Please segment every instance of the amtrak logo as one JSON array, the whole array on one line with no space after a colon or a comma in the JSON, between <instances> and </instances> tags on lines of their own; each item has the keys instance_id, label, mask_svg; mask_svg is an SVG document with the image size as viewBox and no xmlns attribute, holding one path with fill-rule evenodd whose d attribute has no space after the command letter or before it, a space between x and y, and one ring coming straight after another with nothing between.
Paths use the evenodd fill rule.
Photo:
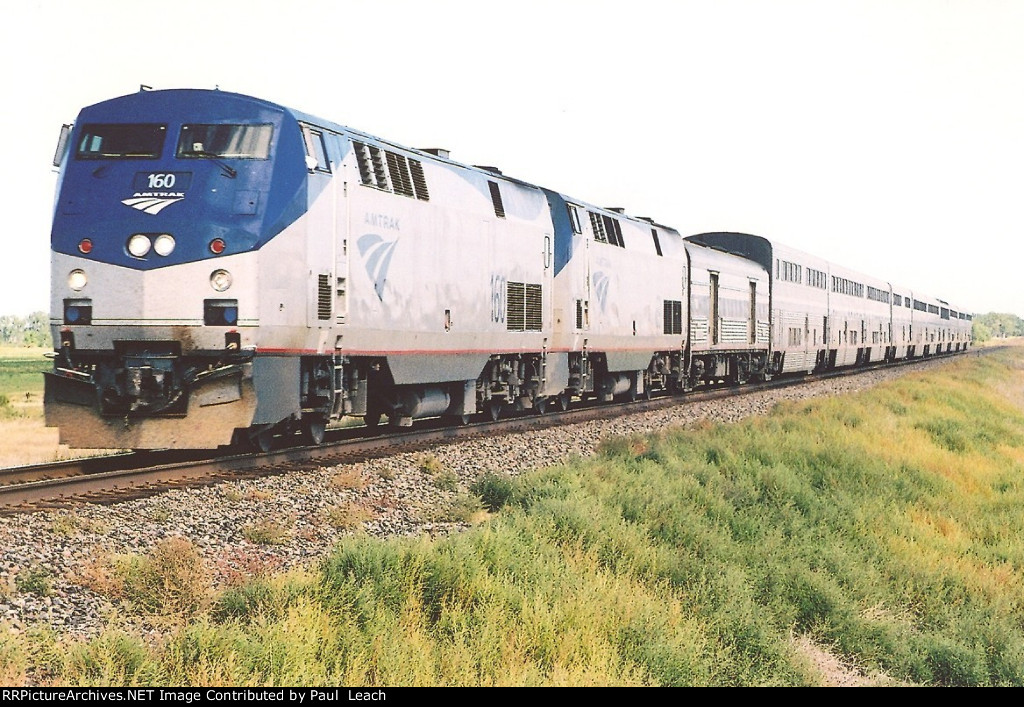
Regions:
<instances>
[{"instance_id":1,"label":"amtrak logo","mask_svg":"<svg viewBox=\"0 0 1024 707\"><path fill-rule=\"evenodd\" d=\"M357 239L357 246L364 259L367 273L374 283L374 287L379 299L383 301L383 291L397 239L388 240L377 234L366 234Z\"/></svg>"},{"instance_id":2,"label":"amtrak logo","mask_svg":"<svg viewBox=\"0 0 1024 707\"><path fill-rule=\"evenodd\" d=\"M594 291L596 295L602 312L606 311L605 310L610 280L609 276L603 272L598 271L593 274L593 283Z\"/></svg>"},{"instance_id":3,"label":"amtrak logo","mask_svg":"<svg viewBox=\"0 0 1024 707\"><path fill-rule=\"evenodd\" d=\"M168 206L184 199L184 193L178 192L173 193L163 192L136 192L132 198L122 200L121 203L125 205L151 215L155 215L159 213Z\"/></svg>"}]
</instances>

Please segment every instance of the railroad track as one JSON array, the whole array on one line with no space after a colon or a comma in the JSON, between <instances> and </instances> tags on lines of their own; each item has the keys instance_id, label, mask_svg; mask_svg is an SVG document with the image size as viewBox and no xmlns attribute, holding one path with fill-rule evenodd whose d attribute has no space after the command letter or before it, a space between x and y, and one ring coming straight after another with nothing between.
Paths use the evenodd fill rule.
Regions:
<instances>
[{"instance_id":1,"label":"railroad track","mask_svg":"<svg viewBox=\"0 0 1024 707\"><path fill-rule=\"evenodd\" d=\"M764 383L706 388L680 396L663 396L646 400L607 404L592 404L563 411L512 417L495 421L474 422L463 426L447 426L435 420L422 421L412 430L382 432L362 427L335 430L321 446L298 446L265 453L243 454L211 450L177 450L134 452L0 470L0 515L90 503L111 503L160 493L166 490L285 473L315 465L332 465L430 448L436 444L477 437L492 436L602 419L727 397L797 386L804 383L867 373L882 368L892 368L891 364L839 370L821 374L780 378ZM897 364L904 365L943 359L928 358Z\"/></svg>"}]
</instances>

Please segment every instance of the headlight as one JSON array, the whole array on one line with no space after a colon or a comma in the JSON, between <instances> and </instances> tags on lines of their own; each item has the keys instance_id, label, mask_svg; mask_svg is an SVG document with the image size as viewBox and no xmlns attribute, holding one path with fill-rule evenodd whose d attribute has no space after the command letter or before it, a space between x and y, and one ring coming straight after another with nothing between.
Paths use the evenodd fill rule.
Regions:
<instances>
[{"instance_id":1,"label":"headlight","mask_svg":"<svg viewBox=\"0 0 1024 707\"><path fill-rule=\"evenodd\" d=\"M228 271L222 269L218 269L211 273L210 278L211 287L218 292L224 292L232 285L232 277Z\"/></svg>"},{"instance_id":2,"label":"headlight","mask_svg":"<svg viewBox=\"0 0 1024 707\"><path fill-rule=\"evenodd\" d=\"M80 291L86 286L88 279L84 271L80 269L75 269L69 273L67 280L68 286L75 291Z\"/></svg>"},{"instance_id":3,"label":"headlight","mask_svg":"<svg viewBox=\"0 0 1024 707\"><path fill-rule=\"evenodd\" d=\"M135 234L130 237L127 246L129 253L136 258L142 258L147 254L152 246L149 237L143 234Z\"/></svg>"},{"instance_id":4,"label":"headlight","mask_svg":"<svg viewBox=\"0 0 1024 707\"><path fill-rule=\"evenodd\" d=\"M167 256L174 250L175 244L174 238L168 234L163 234L156 237L153 247L156 253L161 256Z\"/></svg>"}]
</instances>

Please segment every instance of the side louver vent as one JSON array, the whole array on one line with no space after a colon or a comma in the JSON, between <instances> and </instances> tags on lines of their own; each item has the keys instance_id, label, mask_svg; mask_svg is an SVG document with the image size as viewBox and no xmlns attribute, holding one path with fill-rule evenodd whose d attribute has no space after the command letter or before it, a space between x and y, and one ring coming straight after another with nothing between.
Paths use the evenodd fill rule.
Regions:
<instances>
[{"instance_id":1,"label":"side louver vent","mask_svg":"<svg viewBox=\"0 0 1024 707\"><path fill-rule=\"evenodd\" d=\"M318 277L318 290L317 315L319 320L331 320L331 305L332 295L331 274L320 274Z\"/></svg>"},{"instance_id":2,"label":"side louver vent","mask_svg":"<svg viewBox=\"0 0 1024 707\"><path fill-rule=\"evenodd\" d=\"M425 175L421 162L407 157L401 154L384 150L376 146L353 140L353 150L355 151L361 184L408 197L426 201L429 197Z\"/></svg>"},{"instance_id":3,"label":"side louver vent","mask_svg":"<svg viewBox=\"0 0 1024 707\"><path fill-rule=\"evenodd\" d=\"M425 177L422 165L418 160L410 159L409 161L416 198L424 201L429 200L429 194Z\"/></svg>"},{"instance_id":4,"label":"side louver vent","mask_svg":"<svg viewBox=\"0 0 1024 707\"><path fill-rule=\"evenodd\" d=\"M501 195L498 183L493 181L488 181L488 185L495 214L500 218L505 218L505 212Z\"/></svg>"},{"instance_id":5,"label":"side louver vent","mask_svg":"<svg viewBox=\"0 0 1024 707\"><path fill-rule=\"evenodd\" d=\"M365 185L376 186L374 174L372 169L368 146L359 142L353 142L353 147L356 154L361 183Z\"/></svg>"},{"instance_id":6,"label":"side louver vent","mask_svg":"<svg viewBox=\"0 0 1024 707\"><path fill-rule=\"evenodd\" d=\"M588 212L589 214L595 241L606 243L620 247L625 247L621 227L618 219L605 215L598 214L594 212Z\"/></svg>"},{"instance_id":7,"label":"side louver vent","mask_svg":"<svg viewBox=\"0 0 1024 707\"><path fill-rule=\"evenodd\" d=\"M580 299L576 299L576 329L581 330L589 328L589 313L588 311L589 305L588 301Z\"/></svg>"},{"instance_id":8,"label":"side louver vent","mask_svg":"<svg viewBox=\"0 0 1024 707\"><path fill-rule=\"evenodd\" d=\"M526 284L525 289L525 329L528 331L541 331L542 327L542 288L540 284Z\"/></svg>"},{"instance_id":9,"label":"side louver vent","mask_svg":"<svg viewBox=\"0 0 1024 707\"><path fill-rule=\"evenodd\" d=\"M507 329L510 331L525 331L525 287L524 283L514 282L507 282Z\"/></svg>"},{"instance_id":10,"label":"side louver vent","mask_svg":"<svg viewBox=\"0 0 1024 707\"><path fill-rule=\"evenodd\" d=\"M407 161L405 157L392 152L386 152L388 166L394 193L410 197L414 196L412 185L412 180Z\"/></svg>"},{"instance_id":11,"label":"side louver vent","mask_svg":"<svg viewBox=\"0 0 1024 707\"><path fill-rule=\"evenodd\" d=\"M591 223L595 241L603 243L608 243L608 238L605 232L604 225L600 215L593 212L588 212Z\"/></svg>"},{"instance_id":12,"label":"side louver vent","mask_svg":"<svg viewBox=\"0 0 1024 707\"><path fill-rule=\"evenodd\" d=\"M681 301L676 301L666 300L664 303L664 334L669 335L678 335L682 334L682 305Z\"/></svg>"}]
</instances>

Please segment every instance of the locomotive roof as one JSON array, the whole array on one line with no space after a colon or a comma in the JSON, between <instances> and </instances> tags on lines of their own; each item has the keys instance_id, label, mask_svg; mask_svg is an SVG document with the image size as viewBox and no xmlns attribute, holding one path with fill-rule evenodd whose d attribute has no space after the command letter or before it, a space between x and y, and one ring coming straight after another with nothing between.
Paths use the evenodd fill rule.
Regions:
<instances>
[{"instance_id":1,"label":"locomotive roof","mask_svg":"<svg viewBox=\"0 0 1024 707\"><path fill-rule=\"evenodd\" d=\"M343 125L275 102L248 95L215 89L178 88L174 89L144 90L103 101L84 108L81 113L90 113L90 119L111 120L124 116L125 106L150 106L164 104L166 110L181 110L182 105L193 104L200 106L218 100L234 101L256 105L263 109L288 115L297 121L308 123L338 133L348 135L414 155L421 159L451 165L485 175L489 179L497 179L531 189L555 193L564 200L591 210L672 231L679 230L651 219L633 216L616 209L598 206L556 190L549 189L505 174L483 166L466 164L428 151L407 146L362 130Z\"/></svg>"}]
</instances>

